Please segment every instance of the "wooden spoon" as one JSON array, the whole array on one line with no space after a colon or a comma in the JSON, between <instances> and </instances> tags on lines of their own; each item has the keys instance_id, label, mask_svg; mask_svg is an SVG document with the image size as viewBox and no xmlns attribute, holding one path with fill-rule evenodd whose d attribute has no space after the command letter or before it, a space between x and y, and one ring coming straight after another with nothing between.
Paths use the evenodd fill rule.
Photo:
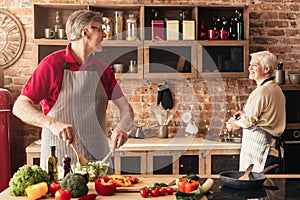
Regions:
<instances>
[{"instance_id":1,"label":"wooden spoon","mask_svg":"<svg viewBox=\"0 0 300 200\"><path fill-rule=\"evenodd\" d=\"M246 170L244 174L245 175L243 175L238 179L241 180L249 180L249 175L253 168L254 164L250 164Z\"/></svg>"},{"instance_id":2,"label":"wooden spoon","mask_svg":"<svg viewBox=\"0 0 300 200\"><path fill-rule=\"evenodd\" d=\"M82 166L86 166L88 162L86 158L80 153L78 152L73 143L71 144L70 144L75 153L76 154L78 163Z\"/></svg>"}]
</instances>

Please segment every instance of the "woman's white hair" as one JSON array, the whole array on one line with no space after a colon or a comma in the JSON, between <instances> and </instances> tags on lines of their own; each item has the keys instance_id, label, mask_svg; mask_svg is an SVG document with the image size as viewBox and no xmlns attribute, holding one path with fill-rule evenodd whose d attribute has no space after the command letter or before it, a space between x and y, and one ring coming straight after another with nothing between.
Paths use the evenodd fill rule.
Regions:
<instances>
[{"instance_id":1,"label":"woman's white hair","mask_svg":"<svg viewBox=\"0 0 300 200\"><path fill-rule=\"evenodd\" d=\"M252 53L249 55L253 58L256 58L264 68L267 66L271 67L270 68L269 74L272 75L274 71L275 70L278 63L277 58L278 57L268 51L262 51L258 52Z\"/></svg>"}]
</instances>

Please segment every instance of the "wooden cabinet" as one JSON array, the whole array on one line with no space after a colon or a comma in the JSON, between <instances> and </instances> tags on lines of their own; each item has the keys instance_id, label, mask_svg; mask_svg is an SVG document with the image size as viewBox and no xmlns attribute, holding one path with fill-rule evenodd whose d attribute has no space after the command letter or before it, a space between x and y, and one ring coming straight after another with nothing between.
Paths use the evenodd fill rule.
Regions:
<instances>
[{"instance_id":1,"label":"wooden cabinet","mask_svg":"<svg viewBox=\"0 0 300 200\"><path fill-rule=\"evenodd\" d=\"M246 77L249 58L249 14L247 5L236 6L226 5L209 5L201 6L187 3L183 5L156 4L152 5L137 4L125 5L120 4L116 5L97 5L83 4L79 5L69 4L34 4L33 9L34 25L33 30L35 54L36 55L35 62L36 66L40 62L42 58L55 50L64 48L69 41L62 39L44 39L44 28L54 26L56 12L59 12L62 25L65 26L68 16L73 12L80 9L98 11L111 20L113 24L115 20L114 12L119 11L123 13L123 27L122 40L118 40L114 37L108 40L103 41L103 52L99 54L111 66L117 63L125 64L123 73L116 73L118 78L126 79L159 78L181 77L188 78L214 77L218 74L222 77ZM241 11L244 24L243 29L243 40L211 40L201 38L200 33L203 27L206 31L213 26L212 18L217 17L221 18L224 17L228 19L236 16L235 10ZM126 40L126 24L129 14L133 14L136 19L137 33L138 40L132 41ZM164 21L164 36L163 40L152 40L152 19L159 19ZM165 23L169 20L174 20L178 21L178 40L168 40L167 35L168 30ZM184 20L189 20L194 24L193 29L195 40L189 40L183 36L184 31L182 24ZM138 69L136 73L128 73L128 67L131 60L135 60L137 64ZM112 26L112 33L114 30L114 25ZM203 20L205 22L202 27Z\"/></svg>"}]
</instances>

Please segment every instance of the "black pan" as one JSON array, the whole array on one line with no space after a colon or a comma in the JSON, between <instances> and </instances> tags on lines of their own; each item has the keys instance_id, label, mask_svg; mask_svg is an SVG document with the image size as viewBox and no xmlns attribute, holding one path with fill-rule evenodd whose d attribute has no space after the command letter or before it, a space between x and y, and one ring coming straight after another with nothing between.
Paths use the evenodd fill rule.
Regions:
<instances>
[{"instance_id":1,"label":"black pan","mask_svg":"<svg viewBox=\"0 0 300 200\"><path fill-rule=\"evenodd\" d=\"M239 176L240 177L246 172L238 171L226 171L220 173L220 178L226 186L238 189L244 189L249 188L262 186L262 185L266 179L266 175L262 173L252 172L249 175L249 180L239 180Z\"/></svg>"}]
</instances>

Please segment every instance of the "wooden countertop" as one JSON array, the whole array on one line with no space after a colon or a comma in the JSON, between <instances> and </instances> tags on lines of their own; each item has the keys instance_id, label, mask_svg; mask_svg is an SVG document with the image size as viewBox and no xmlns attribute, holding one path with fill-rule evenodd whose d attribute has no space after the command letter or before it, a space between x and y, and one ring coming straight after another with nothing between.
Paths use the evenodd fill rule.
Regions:
<instances>
[{"instance_id":1,"label":"wooden countertop","mask_svg":"<svg viewBox=\"0 0 300 200\"><path fill-rule=\"evenodd\" d=\"M169 150L203 150L220 149L224 150L228 149L232 150L241 148L241 143L223 142L208 140L202 138L186 137L161 138L156 137L144 139L129 138L126 144L125 144L120 148L116 151L146 151ZM26 147L26 153L33 152L40 152L40 143L35 142Z\"/></svg>"},{"instance_id":2,"label":"wooden countertop","mask_svg":"<svg viewBox=\"0 0 300 200\"><path fill-rule=\"evenodd\" d=\"M180 177L179 175L156 175L146 176L138 175L136 176L140 179L140 183L137 184L134 189L130 191L129 189L119 188L115 194L111 196L102 196L98 195L96 199L97 200L103 199L112 200L129 199L140 200L145 199L141 197L139 193L139 189L145 186L150 186L154 184L156 182L163 182L168 183L174 179ZM0 199L11 200L28 200L28 198L24 196L18 197L10 196L9 193L9 189L7 189L0 193ZM267 178L300 178L300 174L292 174L290 175L267 175ZM176 199L174 195L166 195L168 196L155 197L155 200L172 200ZM88 184L89 189L89 193L96 193L95 189L94 188L94 182L93 184L92 182ZM204 178L211 178L215 179L220 177L217 175L212 175L204 176L204 175L199 177ZM45 199L53 200L54 199L51 195L47 195ZM78 199L76 198L72 198L72 200L73 200Z\"/></svg>"}]
</instances>

